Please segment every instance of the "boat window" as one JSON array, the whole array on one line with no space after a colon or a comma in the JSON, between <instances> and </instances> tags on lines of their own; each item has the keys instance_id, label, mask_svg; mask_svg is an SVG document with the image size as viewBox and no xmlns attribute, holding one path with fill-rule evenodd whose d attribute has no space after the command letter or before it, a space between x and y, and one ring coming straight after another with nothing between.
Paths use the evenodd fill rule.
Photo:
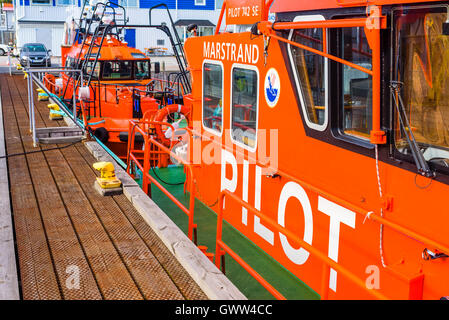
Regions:
<instances>
[{"instance_id":1,"label":"boat window","mask_svg":"<svg viewBox=\"0 0 449 320\"><path fill-rule=\"evenodd\" d=\"M92 74L92 79L98 79L100 71L100 63L101 62L97 61L96 65L95 62L95 60L91 60L86 63L86 65L85 70L86 74L90 74L92 71L93 66L95 65L95 67Z\"/></svg>"},{"instance_id":2,"label":"boat window","mask_svg":"<svg viewBox=\"0 0 449 320\"><path fill-rule=\"evenodd\" d=\"M133 58L140 59L146 58L146 56L144 54L140 53L131 53L131 55Z\"/></svg>"},{"instance_id":3,"label":"boat window","mask_svg":"<svg viewBox=\"0 0 449 320\"><path fill-rule=\"evenodd\" d=\"M88 59L86 58L93 59L97 59L97 54L99 59L100 57L101 59L101 53L99 53L95 52L95 53L86 54L84 57L84 59Z\"/></svg>"},{"instance_id":4,"label":"boat window","mask_svg":"<svg viewBox=\"0 0 449 320\"><path fill-rule=\"evenodd\" d=\"M340 64L341 70L341 80L342 100L341 105L343 117L343 133L367 140L369 140L372 123L372 77L361 71L346 65ZM341 36L340 57L345 60L371 70L372 66L372 57L371 50L368 44L363 27L353 27L351 28L341 28Z\"/></svg>"},{"instance_id":5,"label":"boat window","mask_svg":"<svg viewBox=\"0 0 449 320\"><path fill-rule=\"evenodd\" d=\"M222 115L223 95L223 69L221 65L209 63L204 63L203 68L203 126L216 132L221 133L222 131L223 119Z\"/></svg>"},{"instance_id":6,"label":"boat window","mask_svg":"<svg viewBox=\"0 0 449 320\"><path fill-rule=\"evenodd\" d=\"M68 68L77 69L76 59L72 57L68 56L67 55L65 63L65 67Z\"/></svg>"},{"instance_id":7,"label":"boat window","mask_svg":"<svg viewBox=\"0 0 449 320\"><path fill-rule=\"evenodd\" d=\"M232 98L231 121L231 134L232 138L235 142L240 143L253 149L256 145L257 116L258 100L258 75L256 71L245 67L234 67L232 70Z\"/></svg>"},{"instance_id":8,"label":"boat window","mask_svg":"<svg viewBox=\"0 0 449 320\"><path fill-rule=\"evenodd\" d=\"M445 7L444 12L436 12L444 9L396 10L394 18L395 37L393 47L393 79L402 82L400 93L403 103L403 107L409 123L409 130L413 135L426 160L442 168L449 168L449 55L449 36L443 34L443 23L449 18ZM404 132L400 130L397 111L393 99L392 104L395 111L395 142L397 150L405 154L411 154Z\"/></svg>"},{"instance_id":9,"label":"boat window","mask_svg":"<svg viewBox=\"0 0 449 320\"><path fill-rule=\"evenodd\" d=\"M309 126L318 130L324 130L327 122L326 102L326 80L325 71L327 59L322 56L294 46L290 46L290 55L292 60L292 64L295 69L295 79L297 84L302 106L307 118L307 122ZM291 41L322 51L323 49L323 29L318 28L312 29L301 29L293 30L291 36Z\"/></svg>"},{"instance_id":10,"label":"boat window","mask_svg":"<svg viewBox=\"0 0 449 320\"><path fill-rule=\"evenodd\" d=\"M132 72L132 61L104 61L103 64L102 78L108 80L108 79L119 80L127 80L131 78Z\"/></svg>"},{"instance_id":11,"label":"boat window","mask_svg":"<svg viewBox=\"0 0 449 320\"><path fill-rule=\"evenodd\" d=\"M65 63L65 67L68 68L70 68L71 67L73 62L72 63L73 58L68 56L69 57L66 57Z\"/></svg>"},{"instance_id":12,"label":"boat window","mask_svg":"<svg viewBox=\"0 0 449 320\"><path fill-rule=\"evenodd\" d=\"M134 67L135 77L137 79L149 79L150 77L150 64L148 60L137 60L139 61L135 61L135 69Z\"/></svg>"}]
</instances>

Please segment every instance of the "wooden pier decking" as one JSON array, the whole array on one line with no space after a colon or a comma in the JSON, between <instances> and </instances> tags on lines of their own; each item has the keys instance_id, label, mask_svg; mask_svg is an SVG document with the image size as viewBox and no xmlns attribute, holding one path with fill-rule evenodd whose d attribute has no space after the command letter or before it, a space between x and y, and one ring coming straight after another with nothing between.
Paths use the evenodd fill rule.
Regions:
<instances>
[{"instance_id":1,"label":"wooden pier decking","mask_svg":"<svg viewBox=\"0 0 449 320\"><path fill-rule=\"evenodd\" d=\"M19 275L21 299L207 299L206 295L140 215L124 195L104 197L95 192L93 183L97 174L91 165L96 161L82 143L47 151L41 151L55 146L49 145L34 148L29 126L26 82L21 75L0 74L0 82L5 140L11 201ZM36 127L65 126L65 121L49 121L47 102L38 102L36 93ZM79 271L79 282L75 279Z\"/></svg>"}]
</instances>

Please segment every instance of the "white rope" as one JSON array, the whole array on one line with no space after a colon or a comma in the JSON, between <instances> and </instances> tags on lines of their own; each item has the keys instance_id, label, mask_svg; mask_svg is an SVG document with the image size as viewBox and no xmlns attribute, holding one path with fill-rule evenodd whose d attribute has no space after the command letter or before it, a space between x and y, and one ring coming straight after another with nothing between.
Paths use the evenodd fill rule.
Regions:
<instances>
[{"instance_id":1,"label":"white rope","mask_svg":"<svg viewBox=\"0 0 449 320\"><path fill-rule=\"evenodd\" d=\"M378 146L379 145L375 144L375 148L376 168L378 185L379 193L381 200L382 198L382 189L381 184L379 171L378 150ZM380 228L379 245L381 262L383 267L387 267L386 266L383 255L383 224L380 224ZM383 210L384 209L380 208L380 212L382 219L383 217ZM365 218L366 221L367 216L369 219L370 211Z\"/></svg>"},{"instance_id":2,"label":"white rope","mask_svg":"<svg viewBox=\"0 0 449 320\"><path fill-rule=\"evenodd\" d=\"M371 214L375 213L373 211L369 211L369 213L368 211L363 221L363 225L365 223L366 219L369 219L371 215Z\"/></svg>"}]
</instances>

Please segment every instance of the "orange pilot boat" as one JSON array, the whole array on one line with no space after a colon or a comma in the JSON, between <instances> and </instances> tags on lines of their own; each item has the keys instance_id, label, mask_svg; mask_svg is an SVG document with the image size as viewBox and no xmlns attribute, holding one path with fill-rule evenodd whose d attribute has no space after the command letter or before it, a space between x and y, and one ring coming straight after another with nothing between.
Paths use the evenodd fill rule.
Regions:
<instances>
[{"instance_id":1,"label":"orange pilot boat","mask_svg":"<svg viewBox=\"0 0 449 320\"><path fill-rule=\"evenodd\" d=\"M191 111L191 121L183 139L188 143L188 152L181 153L163 145L156 135L149 130L150 120L130 121L128 167L130 173L142 172L142 186L186 232L193 241L215 249L207 254L248 297L261 298L261 285L275 298L368 299L446 299L449 294L449 255L448 210L444 200L449 191L449 55L449 3L444 1L382 0L371 2L343 0L289 1L225 0L216 33L210 36L188 38L184 47L192 80L192 91L182 96ZM156 171L153 159L162 153L170 155L173 163L181 163L183 169L173 166ZM144 149L135 147L132 138L137 132L143 137ZM234 32L218 32L225 16L228 27L235 24ZM143 152L145 161L137 161ZM185 173L185 183L178 178ZM269 19L269 10L276 17Z\"/></svg>"},{"instance_id":2,"label":"orange pilot boat","mask_svg":"<svg viewBox=\"0 0 449 320\"><path fill-rule=\"evenodd\" d=\"M150 14L150 25L128 26L125 8L112 2L103 3L99 2L92 7L88 7L85 0L77 29L73 26L65 44L62 48L62 62L66 70L57 77L51 74L46 75L44 83L49 90L66 105L68 110L72 110L92 135L120 158L125 160L128 140L128 120L142 118L160 121L167 120L171 122L175 120L172 110L181 115L188 115L189 111L183 104L182 96L191 89L185 66L185 56L177 48L181 42L176 33L174 40L170 29L165 25L151 25L151 9ZM179 67L179 72L170 73L167 80L154 78L160 71L159 62L152 63L148 57L139 50L131 47L123 40L123 31L130 27L156 28L167 34L172 44ZM167 127L157 129L163 140ZM137 144L141 145L142 137L136 137ZM80 69L81 73L70 72L71 69ZM80 101L74 99L74 92ZM170 12L166 10L171 19Z\"/></svg>"}]
</instances>

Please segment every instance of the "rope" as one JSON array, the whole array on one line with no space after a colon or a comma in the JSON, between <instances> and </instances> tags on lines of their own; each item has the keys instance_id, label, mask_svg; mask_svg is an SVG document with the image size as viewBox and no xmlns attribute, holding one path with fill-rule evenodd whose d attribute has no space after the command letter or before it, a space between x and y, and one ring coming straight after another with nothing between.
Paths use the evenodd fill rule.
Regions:
<instances>
[{"instance_id":1,"label":"rope","mask_svg":"<svg viewBox=\"0 0 449 320\"><path fill-rule=\"evenodd\" d=\"M165 184L173 186L181 185L185 183L185 181L175 183L171 183L164 180L157 174L154 168L155 167L151 167L152 170L155 175L159 180Z\"/></svg>"},{"instance_id":2,"label":"rope","mask_svg":"<svg viewBox=\"0 0 449 320\"><path fill-rule=\"evenodd\" d=\"M363 225L365 223L366 219L369 219L371 215L371 214L375 213L373 211L369 211L369 213L368 211L363 221Z\"/></svg>"},{"instance_id":3,"label":"rope","mask_svg":"<svg viewBox=\"0 0 449 320\"><path fill-rule=\"evenodd\" d=\"M61 146L45 149L43 149L35 150L27 152L11 154L0 156L0 159L12 157L17 156L27 155L30 154L42 152L54 150L59 150L72 146L76 144L81 141L75 141L65 146Z\"/></svg>"},{"instance_id":4,"label":"rope","mask_svg":"<svg viewBox=\"0 0 449 320\"><path fill-rule=\"evenodd\" d=\"M210 208L213 208L218 203L219 199L217 196L217 198L214 202L210 204L206 203L206 202L199 190L198 184L197 184L196 180L194 180L195 188L196 186L196 191L198 195L199 200L205 205Z\"/></svg>"},{"instance_id":5,"label":"rope","mask_svg":"<svg viewBox=\"0 0 449 320\"><path fill-rule=\"evenodd\" d=\"M375 149L376 169L378 186L380 198L382 199L383 195L382 194L382 188L380 178L379 168L378 153L378 146L379 145L375 144ZM380 256L382 265L385 269L386 266L383 254L383 233L384 225L380 223L379 247L380 251ZM383 208L380 208L380 213L382 218L384 217L383 212ZM366 221L366 219L371 213L369 212L365 218Z\"/></svg>"}]
</instances>

